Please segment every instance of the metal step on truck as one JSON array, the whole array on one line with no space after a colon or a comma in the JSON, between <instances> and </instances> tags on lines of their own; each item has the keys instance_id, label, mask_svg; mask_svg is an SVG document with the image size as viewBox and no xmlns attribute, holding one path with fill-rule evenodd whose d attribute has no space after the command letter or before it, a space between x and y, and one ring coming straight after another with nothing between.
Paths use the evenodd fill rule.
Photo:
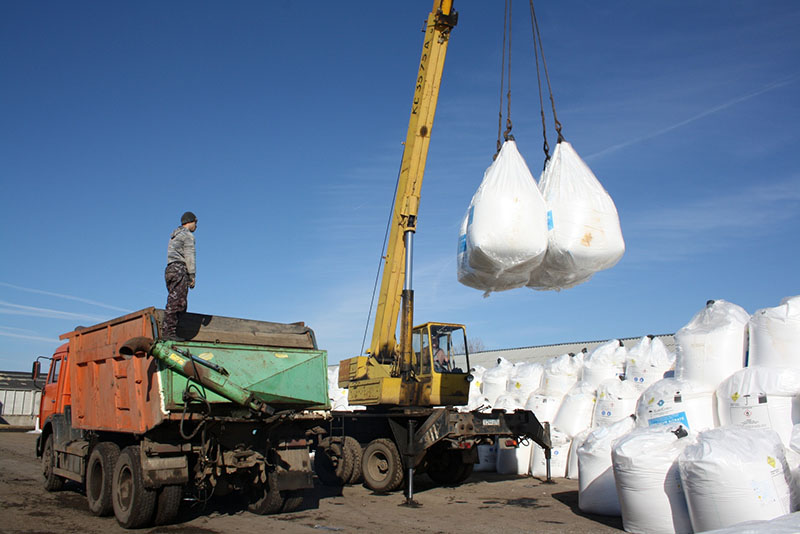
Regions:
<instances>
[{"instance_id":1,"label":"metal step on truck","mask_svg":"<svg viewBox=\"0 0 800 534\"><path fill-rule=\"evenodd\" d=\"M327 352L318 349L313 331L301 323L286 324L186 313L179 320L177 335L187 341L168 341L159 337L164 310L149 308L90 327L77 329L60 337L68 341L54 352L43 389L40 411L41 432L35 448L42 461L45 489L60 490L68 479L84 485L90 510L97 515L115 515L120 525L128 529L173 522L183 499L201 501L238 491L249 510L260 515L292 511L302 503L304 489L314 487L310 450L327 417ZM33 364L34 380L40 375L40 357Z\"/></svg>"}]
</instances>

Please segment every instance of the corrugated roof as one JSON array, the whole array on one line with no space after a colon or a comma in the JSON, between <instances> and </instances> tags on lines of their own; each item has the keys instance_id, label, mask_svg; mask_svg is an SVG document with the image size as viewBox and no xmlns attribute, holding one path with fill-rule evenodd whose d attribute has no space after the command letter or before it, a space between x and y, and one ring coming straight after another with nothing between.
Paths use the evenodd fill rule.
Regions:
<instances>
[{"instance_id":1,"label":"corrugated roof","mask_svg":"<svg viewBox=\"0 0 800 534\"><path fill-rule=\"evenodd\" d=\"M44 378L40 379L39 387L36 387L31 379L31 372L5 371L0 371L0 390L35 390L40 389Z\"/></svg>"}]
</instances>

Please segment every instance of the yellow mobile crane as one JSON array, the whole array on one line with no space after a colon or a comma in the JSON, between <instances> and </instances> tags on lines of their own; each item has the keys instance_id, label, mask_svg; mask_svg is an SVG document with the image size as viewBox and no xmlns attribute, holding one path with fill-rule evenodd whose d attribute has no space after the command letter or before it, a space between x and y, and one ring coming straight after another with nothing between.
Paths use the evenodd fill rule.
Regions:
<instances>
[{"instance_id":1,"label":"yellow mobile crane","mask_svg":"<svg viewBox=\"0 0 800 534\"><path fill-rule=\"evenodd\" d=\"M329 484L353 483L363 478L366 485L374 491L391 491L400 487L405 475L408 482L407 503L413 503L413 473L424 471L438 484L458 484L469 476L477 459L476 445L502 439L515 443L519 439L531 439L550 452L549 427L542 426L531 411L462 412L454 407L467 405L471 379L467 340L464 325L436 322L413 326L412 254L422 182L448 43L458 17L450 0L436 0L428 17L397 190L371 344L367 354L340 362L339 386L348 389L348 400L351 405L365 405L367 410L351 412L332 412L327 436L319 441L315 457L315 470L322 481ZM396 340L397 318L401 317L400 340Z\"/></svg>"}]
</instances>

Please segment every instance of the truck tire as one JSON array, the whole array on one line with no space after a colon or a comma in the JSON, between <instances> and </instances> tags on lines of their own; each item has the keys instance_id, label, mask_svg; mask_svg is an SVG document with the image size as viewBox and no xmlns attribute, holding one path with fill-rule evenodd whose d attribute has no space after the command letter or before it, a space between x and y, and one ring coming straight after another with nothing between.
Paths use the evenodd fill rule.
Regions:
<instances>
[{"instance_id":1,"label":"truck tire","mask_svg":"<svg viewBox=\"0 0 800 534\"><path fill-rule=\"evenodd\" d=\"M427 471L428 476L436 483L443 486L458 485L471 475L474 468L474 464L468 464L463 462L460 451L445 450L435 451L430 451L430 456L428 460Z\"/></svg>"},{"instance_id":2,"label":"truck tire","mask_svg":"<svg viewBox=\"0 0 800 534\"><path fill-rule=\"evenodd\" d=\"M62 489L65 482L64 478L54 474L55 459L54 442L53 436L51 433L46 439L42 456L42 469L44 477L44 486L47 491L58 491Z\"/></svg>"},{"instance_id":3,"label":"truck tire","mask_svg":"<svg viewBox=\"0 0 800 534\"><path fill-rule=\"evenodd\" d=\"M100 442L92 450L86 468L85 483L86 495L90 511L96 516L107 516L113 513L112 491L114 468L121 451L114 442Z\"/></svg>"},{"instance_id":4,"label":"truck tire","mask_svg":"<svg viewBox=\"0 0 800 534\"><path fill-rule=\"evenodd\" d=\"M462 463L462 470L456 480L456 484L460 484L466 481L472 474L474 470L474 465L476 464L470 463Z\"/></svg>"},{"instance_id":5,"label":"truck tire","mask_svg":"<svg viewBox=\"0 0 800 534\"><path fill-rule=\"evenodd\" d=\"M301 506L304 500L304 490L291 490L283 492L285 497L283 506L281 510L282 512L287 513L295 511Z\"/></svg>"},{"instance_id":6,"label":"truck tire","mask_svg":"<svg viewBox=\"0 0 800 534\"><path fill-rule=\"evenodd\" d=\"M183 494L183 486L179 485L168 485L162 487L158 490L158 494L153 522L155 526L167 525L174 522L178 514Z\"/></svg>"},{"instance_id":7,"label":"truck tire","mask_svg":"<svg viewBox=\"0 0 800 534\"><path fill-rule=\"evenodd\" d=\"M403 481L403 467L401 457L395 444L389 439L380 438L372 441L368 444L363 453L362 464L362 469L365 485L374 491L380 493L390 492L400 487Z\"/></svg>"},{"instance_id":8,"label":"truck tire","mask_svg":"<svg viewBox=\"0 0 800 534\"><path fill-rule=\"evenodd\" d=\"M253 513L260 515L276 514L283 508L284 502L284 494L277 489L277 472L271 471L268 475L266 483L252 487L250 495L251 499L248 505L248 510Z\"/></svg>"},{"instance_id":9,"label":"truck tire","mask_svg":"<svg viewBox=\"0 0 800 534\"><path fill-rule=\"evenodd\" d=\"M115 517L120 525L125 529L145 527L153 518L157 497L157 491L145 488L144 483L141 463L140 450L138 446L129 446L122 450L116 463L114 471L112 490L113 496L112 500Z\"/></svg>"},{"instance_id":10,"label":"truck tire","mask_svg":"<svg viewBox=\"0 0 800 534\"><path fill-rule=\"evenodd\" d=\"M362 464L363 450L359 442L354 438L350 436L346 436L344 439L345 448L349 448L351 452L353 469L348 481L349 484L356 484L360 482L363 476L361 462Z\"/></svg>"},{"instance_id":11,"label":"truck tire","mask_svg":"<svg viewBox=\"0 0 800 534\"><path fill-rule=\"evenodd\" d=\"M314 469L318 477L323 484L330 486L342 486L349 482L354 465L353 450L345 446L343 438L339 437L326 437L321 440L315 452L314 463Z\"/></svg>"}]
</instances>

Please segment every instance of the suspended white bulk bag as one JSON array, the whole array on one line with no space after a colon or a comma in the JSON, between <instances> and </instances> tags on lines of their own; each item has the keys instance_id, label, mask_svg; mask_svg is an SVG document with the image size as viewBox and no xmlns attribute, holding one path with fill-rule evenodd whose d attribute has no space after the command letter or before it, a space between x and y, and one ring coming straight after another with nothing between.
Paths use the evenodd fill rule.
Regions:
<instances>
[{"instance_id":1,"label":"suspended white bulk bag","mask_svg":"<svg viewBox=\"0 0 800 534\"><path fill-rule=\"evenodd\" d=\"M532 393L526 402L525 409L533 412L541 423L553 421L561 404L563 397L552 397L536 393Z\"/></svg>"},{"instance_id":2,"label":"suspended white bulk bag","mask_svg":"<svg viewBox=\"0 0 800 534\"><path fill-rule=\"evenodd\" d=\"M521 399L527 399L530 395L540 387L543 373L543 365L539 363L530 363L526 362L515 364L509 376L507 383L507 391L511 394Z\"/></svg>"},{"instance_id":3,"label":"suspended white bulk bag","mask_svg":"<svg viewBox=\"0 0 800 534\"><path fill-rule=\"evenodd\" d=\"M611 449L614 441L631 431L635 425L632 417L624 419L606 427L601 427L592 431L578 450L579 478L579 508L584 512L604 515L619 516L621 512L614 479L611 456Z\"/></svg>"},{"instance_id":4,"label":"suspended white bulk bag","mask_svg":"<svg viewBox=\"0 0 800 534\"><path fill-rule=\"evenodd\" d=\"M749 326L750 330L749 347L749 365L800 368L800 296L784 298L779 306L756 311L750 319Z\"/></svg>"},{"instance_id":5,"label":"suspended white bulk bag","mask_svg":"<svg viewBox=\"0 0 800 534\"><path fill-rule=\"evenodd\" d=\"M692 528L685 497L683 493L677 459L679 455L692 440L681 424L657 427L638 428L615 442L612 449L612 459L614 474L625 532L649 534L692 534Z\"/></svg>"},{"instance_id":6,"label":"suspended white bulk bag","mask_svg":"<svg viewBox=\"0 0 800 534\"><path fill-rule=\"evenodd\" d=\"M556 416L551 425L557 430L568 436L570 439L591 426L596 400L596 389L590 384L584 382L580 382L573 387L563 400Z\"/></svg>"},{"instance_id":7,"label":"suspended white bulk bag","mask_svg":"<svg viewBox=\"0 0 800 534\"><path fill-rule=\"evenodd\" d=\"M494 444L482 444L477 446L478 456L478 461L474 466L474 471L479 472L494 472L496 469L498 444L496 440Z\"/></svg>"},{"instance_id":8,"label":"suspended white bulk bag","mask_svg":"<svg viewBox=\"0 0 800 534\"><path fill-rule=\"evenodd\" d=\"M637 401L640 395L639 390L627 380L621 381L616 377L600 384L597 390L595 406L592 421L592 427L606 426L636 413Z\"/></svg>"},{"instance_id":9,"label":"suspended white bulk bag","mask_svg":"<svg viewBox=\"0 0 800 534\"><path fill-rule=\"evenodd\" d=\"M483 395L489 399L490 404L494 405L494 403L498 397L506 392L506 386L513 364L502 358L498 358L500 360L496 366L485 371L483 375L482 383L481 387Z\"/></svg>"},{"instance_id":10,"label":"suspended white bulk bag","mask_svg":"<svg viewBox=\"0 0 800 534\"><path fill-rule=\"evenodd\" d=\"M706 390L714 391L725 378L744 367L747 344L747 326L750 315L742 308L724 300L708 301L705 308L696 314L689 323L675 334L677 350L675 378L692 381Z\"/></svg>"},{"instance_id":11,"label":"suspended white bulk bag","mask_svg":"<svg viewBox=\"0 0 800 534\"><path fill-rule=\"evenodd\" d=\"M675 378L665 378L652 385L644 391L638 399L636 413L638 426L653 426L677 423L682 424L693 433L719 426L717 421L715 396L714 392L698 391L693 383Z\"/></svg>"},{"instance_id":12,"label":"suspended white bulk bag","mask_svg":"<svg viewBox=\"0 0 800 534\"><path fill-rule=\"evenodd\" d=\"M699 532L725 527L749 520L768 520L790 512L790 489L791 475L785 458L783 446L777 433L769 429L754 430L737 427L725 427L700 433L695 443L688 445L678 458L681 478L693 529Z\"/></svg>"},{"instance_id":13,"label":"suspended white bulk bag","mask_svg":"<svg viewBox=\"0 0 800 534\"><path fill-rule=\"evenodd\" d=\"M500 474L508 474L525 475L529 474L531 457L532 443L518 444L517 440L500 438L497 453L496 471Z\"/></svg>"},{"instance_id":14,"label":"suspended white bulk bag","mask_svg":"<svg viewBox=\"0 0 800 534\"><path fill-rule=\"evenodd\" d=\"M539 185L547 205L548 248L543 263L532 272L528 286L537 289L560 289L572 287L589 279L594 273L614 266L623 256L625 249L617 211L612 199L589 168L568 142L563 141L558 143L542 175Z\"/></svg>"},{"instance_id":15,"label":"suspended white bulk bag","mask_svg":"<svg viewBox=\"0 0 800 534\"><path fill-rule=\"evenodd\" d=\"M625 348L619 340L613 339L596 347L589 355L584 357L582 376L581 380L590 384L596 387L604 381L618 376L624 374L625 363L627 358L627 353Z\"/></svg>"},{"instance_id":16,"label":"suspended white bulk bag","mask_svg":"<svg viewBox=\"0 0 800 534\"><path fill-rule=\"evenodd\" d=\"M655 382L662 379L667 371L673 368L675 361L675 354L669 351L661 340L655 337L645 336L632 348L628 352L625 373L626 380L632 382L640 391L645 389Z\"/></svg>"},{"instance_id":17,"label":"suspended white bulk bag","mask_svg":"<svg viewBox=\"0 0 800 534\"><path fill-rule=\"evenodd\" d=\"M577 382L580 376L583 363L582 358L568 354L565 354L551 359L545 365L540 388L537 392L544 395L556 397L563 397Z\"/></svg>"},{"instance_id":18,"label":"suspended white bulk bag","mask_svg":"<svg viewBox=\"0 0 800 534\"><path fill-rule=\"evenodd\" d=\"M800 392L800 369L790 368L748 367L733 374L721 384L717 391L717 403L720 426L735 425L750 428L771 428L777 432L784 444L788 446L791 440L793 425L800 423L800 404L797 399Z\"/></svg>"},{"instance_id":19,"label":"suspended white bulk bag","mask_svg":"<svg viewBox=\"0 0 800 534\"><path fill-rule=\"evenodd\" d=\"M587 429L582 432L573 438L570 444L569 454L567 468L566 478L574 480L579 480L578 452L577 454L578 449L584 442L593 429Z\"/></svg>"},{"instance_id":20,"label":"suspended white bulk bag","mask_svg":"<svg viewBox=\"0 0 800 534\"><path fill-rule=\"evenodd\" d=\"M525 286L531 271L542 262L547 248L546 206L538 187L514 141L506 141L495 160L486 171L482 182L472 199L471 203L462 225L462 232L459 237L459 261L458 278L461 283L489 292Z\"/></svg>"},{"instance_id":21,"label":"suspended white bulk bag","mask_svg":"<svg viewBox=\"0 0 800 534\"><path fill-rule=\"evenodd\" d=\"M556 431L551 431L551 478L562 478L565 476L567 467L569 450L571 441L563 434ZM533 450L531 460L531 475L537 477L547 477L545 452L540 446L533 444Z\"/></svg>"}]
</instances>

